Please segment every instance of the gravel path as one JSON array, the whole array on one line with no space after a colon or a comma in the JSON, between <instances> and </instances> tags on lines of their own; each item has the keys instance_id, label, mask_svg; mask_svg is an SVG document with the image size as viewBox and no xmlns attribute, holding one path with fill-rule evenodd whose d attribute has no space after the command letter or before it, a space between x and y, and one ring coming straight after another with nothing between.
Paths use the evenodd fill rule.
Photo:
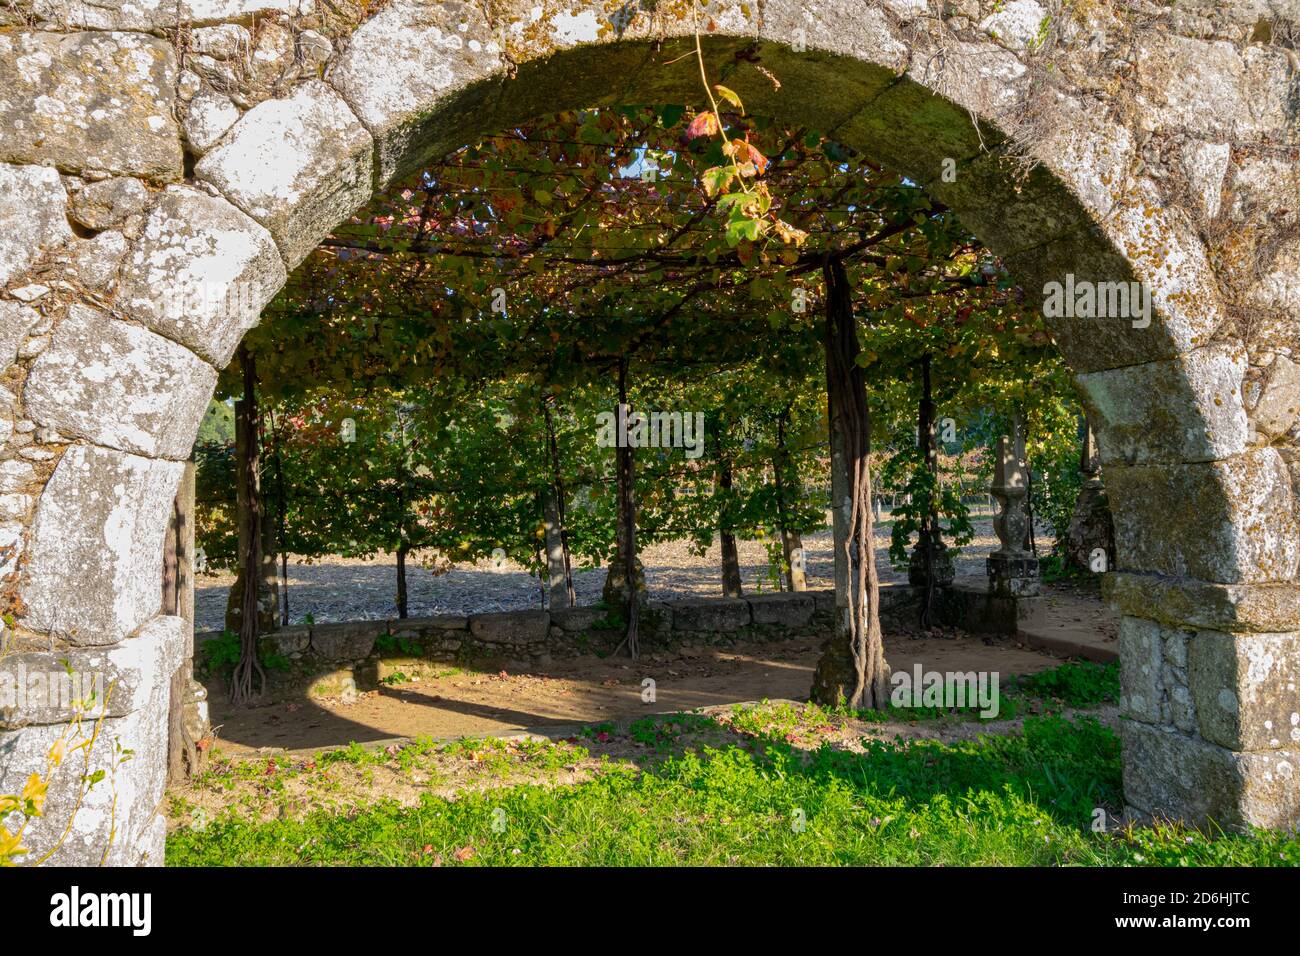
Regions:
<instances>
[{"instance_id":1,"label":"gravel path","mask_svg":"<svg viewBox=\"0 0 1300 956\"><path fill-rule=\"evenodd\" d=\"M390 554L370 559L331 558L312 564L289 563L290 618L297 624L309 613L316 622L386 618L395 613L396 562ZM411 616L480 613L541 607L539 581L513 563L497 570L486 560L474 565L461 565L438 577L420 567L413 557L408 563L408 602ZM651 597L659 600L720 596L720 551L716 542L703 557L692 553L685 540L649 546L641 553ZM234 574L201 575L196 586L196 629L222 629L228 591ZM997 546L989 518L975 520L976 538L955 557L957 578L984 582L984 557ZM829 530L804 537L810 588L832 587L832 544ZM743 583L747 594L771 590L765 547L757 541L740 541L739 550ZM575 586L580 606L599 602L606 572L603 568L574 570ZM906 573L893 571L888 562L888 526L877 527L877 564L883 581L905 580Z\"/></svg>"}]
</instances>

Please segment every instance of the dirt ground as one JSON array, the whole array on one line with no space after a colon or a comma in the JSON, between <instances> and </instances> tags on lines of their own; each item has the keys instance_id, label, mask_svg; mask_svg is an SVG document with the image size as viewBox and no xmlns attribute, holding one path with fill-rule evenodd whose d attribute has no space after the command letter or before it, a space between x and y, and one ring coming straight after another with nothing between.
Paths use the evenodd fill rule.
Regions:
<instances>
[{"instance_id":1,"label":"dirt ground","mask_svg":"<svg viewBox=\"0 0 1300 956\"><path fill-rule=\"evenodd\" d=\"M265 748L302 749L425 735L441 738L590 723L766 699L805 699L820 650L818 643L793 641L724 648L685 648L681 654L649 657L636 664L590 656L555 663L543 672L474 671L448 667L435 678L388 686L352 699L307 699L233 713L223 699L209 702L221 748L238 753ZM391 615L395 563L389 555L369 559L332 558L313 564L289 564L292 620L310 613L317 622L384 618ZM514 564L498 569L485 562L436 576L416 566L409 573L411 615L478 613L541 607L538 580ZM1005 676L1030 673L1054 666L1056 658L1009 641L987 644L983 638L952 631L940 638L886 635L887 658L895 670L918 663L937 671L996 671ZM703 555L693 554L684 541L649 546L643 553L650 596L660 600L720 595L718 543ZM1096 596L1058 584L1049 590L1048 611L1052 629L1083 631L1113 643L1116 621ZM197 628L220 628L232 575L200 577L196 595ZM975 520L977 537L956 556L957 579L984 583L984 558L997 544L988 518ZM832 558L829 531L804 537L810 588L831 586ZM741 541L740 557L746 594L770 590L766 552L760 542ZM606 572L598 567L574 573L579 605L597 602ZM888 526L877 526L877 565L883 581L905 579L888 564ZM642 703L643 679L655 681L655 702Z\"/></svg>"},{"instance_id":2,"label":"dirt ground","mask_svg":"<svg viewBox=\"0 0 1300 956\"><path fill-rule=\"evenodd\" d=\"M441 738L593 723L766 699L806 699L820 650L816 641L787 641L722 648L684 648L679 655L654 655L637 663L589 656L556 663L543 672L521 673L465 670L449 667L434 678L389 686L348 699L308 699L234 712L222 699L210 702L219 747L230 754L266 748L296 750L426 735ZM1060 661L1009 641L955 635L951 637L886 636L886 654L892 668L910 670L918 662L928 671L997 671L1003 678L1048 669ZM643 680L654 680L654 702L642 702Z\"/></svg>"}]
</instances>

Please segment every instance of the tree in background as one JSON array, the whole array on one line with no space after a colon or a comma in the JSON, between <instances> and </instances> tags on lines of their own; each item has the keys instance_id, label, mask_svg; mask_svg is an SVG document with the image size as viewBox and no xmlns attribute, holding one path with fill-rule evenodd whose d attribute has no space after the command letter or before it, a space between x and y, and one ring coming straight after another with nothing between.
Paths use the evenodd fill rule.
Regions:
<instances>
[{"instance_id":1,"label":"tree in background","mask_svg":"<svg viewBox=\"0 0 1300 956\"><path fill-rule=\"evenodd\" d=\"M809 130L783 128L746 114L735 96L716 86L709 110L692 113L680 106L606 108L566 112L511 128L451 154L380 197L309 256L245 343L259 362L261 400L271 415L277 487L285 487L281 551L307 554L433 550L450 562L501 549L541 573L550 528L562 513L561 553L617 564L621 537L627 550L667 536L760 535L780 542L781 577L793 588L795 542L817 504L803 490L826 486L827 428L838 419L809 408L825 405L824 363L832 358L840 427L852 426L835 472L856 468L847 502L864 493L883 448L903 449L917 419L916 362L931 356L935 408L1005 409L1051 347L1039 323L1020 307L1017 291L954 217L915 186ZM701 399L721 431L706 462L648 453L597 448L588 416L617 406L621 394L636 409ZM344 462L315 447L310 468L289 463L296 451L292 408L321 402L327 418L349 407L362 434ZM854 518L854 563L856 640L871 630L869 514ZM932 490L919 495L918 529L960 509ZM941 456L921 456L918 467L942 490ZM708 396L730 377L746 384L728 396ZM313 497L336 508L312 522ZM395 433L389 417L400 407L409 418ZM704 494L678 493L707 476ZM821 440L806 441L813 422L820 422ZM564 501L546 504L562 484Z\"/></svg>"}]
</instances>

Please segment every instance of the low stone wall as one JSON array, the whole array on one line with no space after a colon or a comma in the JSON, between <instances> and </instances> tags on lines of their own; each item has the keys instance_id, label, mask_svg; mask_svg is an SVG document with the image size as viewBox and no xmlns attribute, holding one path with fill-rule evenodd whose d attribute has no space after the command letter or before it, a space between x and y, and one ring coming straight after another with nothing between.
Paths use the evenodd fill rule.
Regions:
<instances>
[{"instance_id":1,"label":"low stone wall","mask_svg":"<svg viewBox=\"0 0 1300 956\"><path fill-rule=\"evenodd\" d=\"M946 626L957 627L973 633L1007 635L1012 635L1043 625L1046 607L1044 597L1009 597L992 594L987 588L963 584L953 586L936 590L933 608L936 622Z\"/></svg>"},{"instance_id":2,"label":"low stone wall","mask_svg":"<svg viewBox=\"0 0 1300 956\"><path fill-rule=\"evenodd\" d=\"M498 662L510 671L546 667L553 659L613 651L623 639L625 628L621 613L598 606L554 610L528 610L460 616L441 616L288 626L262 638L263 658L287 661L287 666L269 669L267 703L296 696L334 696L351 691L373 689L382 679L399 672L413 678L452 663ZM800 639L819 642L831 633L834 617L834 590L646 603L640 615L640 641L646 654L688 645L725 645L743 642ZM881 615L887 618L915 606L916 590L905 586L884 586L881 590ZM220 637L218 631L196 634L196 648ZM222 679L210 675L204 680L216 694Z\"/></svg>"}]
</instances>

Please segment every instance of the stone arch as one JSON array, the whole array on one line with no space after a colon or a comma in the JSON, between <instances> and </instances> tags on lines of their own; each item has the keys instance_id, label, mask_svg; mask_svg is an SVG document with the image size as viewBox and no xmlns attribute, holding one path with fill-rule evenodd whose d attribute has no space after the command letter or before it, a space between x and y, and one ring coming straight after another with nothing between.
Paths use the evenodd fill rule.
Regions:
<instances>
[{"instance_id":1,"label":"stone arch","mask_svg":"<svg viewBox=\"0 0 1300 956\"><path fill-rule=\"evenodd\" d=\"M772 0L709 3L702 44L713 74L738 91L753 112L809 124L901 171L949 205L1031 291L1049 281L1142 282L1154 302L1150 325L1092 319L1054 319L1050 326L1095 416L1116 517L1119 560L1109 591L1123 611L1126 797L1139 810L1270 826L1296 822L1300 796L1290 774L1300 756L1300 584L1297 327L1299 263L1278 238L1276 178L1296 183L1295 144L1300 86L1291 50L1255 40L1259 25L1193 9L1191 22L1154 22L1103 4L1092 19L1055 19L1035 0L965 5L946 20L922 0ZM120 782L126 792L112 863L160 858L167 680L188 648L179 619L158 614L161 543L171 500L218 370L294 268L326 233L387 184L478 135L554 109L603 103L694 101L699 90L688 1L496 0L480 3L395 0L360 25L302 33L300 0L229 0L225 15L180 4L194 47L215 50L259 13L288 25L296 64L269 90L246 78L220 93L210 72L183 70L160 28L175 24L174 6L47 0L31 5L36 28L0 36L0 79L12 78L4 115L45 72L75 68L78 83L58 88L67 117L5 125L0 137L0 180L22 203L22 221L0 200L0 355L12 421L1 422L6 590L20 633L120 678L111 719L139 756ZM28 714L26 730L0 734L0 789L28 773L59 728L48 714ZM1111 62L1135 43L1164 71L1139 82ZM104 833L79 825L61 860L99 859ZM1253 254L1236 263L1211 224L1244 229ZM1089 71L1114 71L1119 86L1099 92ZM1243 302L1265 320L1242 323Z\"/></svg>"}]
</instances>

